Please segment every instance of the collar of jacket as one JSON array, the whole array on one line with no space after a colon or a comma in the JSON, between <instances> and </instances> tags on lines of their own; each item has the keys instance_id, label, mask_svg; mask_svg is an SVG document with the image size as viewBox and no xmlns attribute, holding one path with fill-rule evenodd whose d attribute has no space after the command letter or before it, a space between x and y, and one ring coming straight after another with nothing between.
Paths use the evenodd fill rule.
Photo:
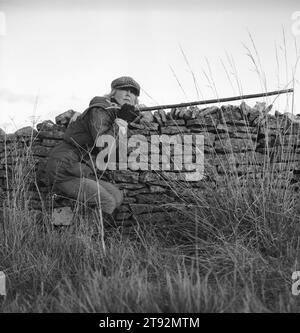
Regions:
<instances>
[{"instance_id":1,"label":"collar of jacket","mask_svg":"<svg viewBox=\"0 0 300 333\"><path fill-rule=\"evenodd\" d=\"M88 108L82 113L81 118L82 120L88 112L90 110L95 107L99 107L107 110L108 112L110 108L111 109L119 108L119 106L118 105L114 106L109 99L107 99L104 97L99 97L97 96L92 99ZM116 113L112 111L114 114L114 118L116 117Z\"/></svg>"},{"instance_id":2,"label":"collar of jacket","mask_svg":"<svg viewBox=\"0 0 300 333\"><path fill-rule=\"evenodd\" d=\"M103 104L104 109L105 108L108 107L111 103L112 102L108 99L104 97L100 96L96 96L90 101L89 106L90 107L91 107L95 105L95 106L99 106L99 104Z\"/></svg>"}]
</instances>

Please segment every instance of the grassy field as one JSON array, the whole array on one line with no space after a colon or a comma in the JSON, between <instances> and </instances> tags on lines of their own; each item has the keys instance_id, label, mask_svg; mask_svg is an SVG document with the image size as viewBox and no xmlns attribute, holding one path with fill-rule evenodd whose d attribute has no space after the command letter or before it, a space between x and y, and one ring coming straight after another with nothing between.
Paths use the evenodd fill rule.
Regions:
<instances>
[{"instance_id":1,"label":"grassy field","mask_svg":"<svg viewBox=\"0 0 300 333\"><path fill-rule=\"evenodd\" d=\"M188 209L180 208L180 218L174 219L171 225L148 225L119 228L105 228L103 234L101 221L96 217L77 216L75 225L70 228L55 228L50 224L51 212L44 211L42 218L28 209L29 195L28 186L31 181L28 177L32 166L21 163L14 168L13 176L14 190L8 194L3 194L0 210L0 269L7 275L7 296L0 298L0 312L173 312L300 312L300 297L292 294L292 273L300 270L300 193L293 188L284 172L271 170L269 164L265 164L263 178L254 182L250 170L242 182L232 173L225 174L226 185L223 189L211 190L210 195L195 193L188 183L184 185L190 194L184 199ZM268 91L265 74L255 45L250 34L252 49L245 47L260 81L261 91ZM234 64L231 60L228 72L224 66L230 84L242 93L241 84ZM295 84L295 75L300 53L296 47L296 60L292 73L292 79L285 82ZM209 85L219 98L210 69L206 75ZM184 53L187 66L194 73ZM173 188L175 192L180 189L179 184ZM279 62L276 48L279 81ZM293 105L289 111L294 113Z\"/></svg>"},{"instance_id":2,"label":"grassy field","mask_svg":"<svg viewBox=\"0 0 300 333\"><path fill-rule=\"evenodd\" d=\"M292 272L300 269L300 194L291 187L288 181L283 179L281 190L276 186L276 175L266 167L264 180L253 185L250 174L247 182L242 184L237 178L226 176L227 185L223 190L211 191L211 196L198 195L190 187L190 197L185 199L190 209L181 209L180 216L171 226L150 225L121 228L105 228L105 233L101 234L100 222L96 218L77 216L76 224L69 228L54 228L50 223L50 212L38 217L28 209L29 196L25 165L15 168L14 178L15 186L10 195L3 195L0 225L0 269L7 275L7 297L0 300L0 312L203 312L300 312L300 296L292 296Z\"/></svg>"}]
</instances>

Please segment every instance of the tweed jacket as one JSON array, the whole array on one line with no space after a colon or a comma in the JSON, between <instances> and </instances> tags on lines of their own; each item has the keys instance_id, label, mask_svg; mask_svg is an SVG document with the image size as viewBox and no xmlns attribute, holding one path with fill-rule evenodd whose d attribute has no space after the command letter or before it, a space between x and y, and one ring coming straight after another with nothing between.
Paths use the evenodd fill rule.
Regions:
<instances>
[{"instance_id":1,"label":"tweed jacket","mask_svg":"<svg viewBox=\"0 0 300 333\"><path fill-rule=\"evenodd\" d=\"M89 167L91 156L95 159L95 156L99 151L95 145L97 139L99 135L108 134L116 137L117 133L117 127L115 123L116 116L116 112L111 101L102 97L95 97L91 102L89 107L73 122L69 125L64 135L63 142L54 148L49 154L46 167L46 172L48 176L50 184L68 181L75 177L84 176L89 177L94 171Z\"/></svg>"}]
</instances>

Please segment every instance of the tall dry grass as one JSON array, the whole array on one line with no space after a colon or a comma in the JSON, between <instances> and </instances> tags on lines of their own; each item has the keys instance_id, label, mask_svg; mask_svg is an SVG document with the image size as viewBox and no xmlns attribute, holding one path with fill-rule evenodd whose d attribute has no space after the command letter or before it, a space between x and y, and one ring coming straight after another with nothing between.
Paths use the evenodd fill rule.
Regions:
<instances>
[{"instance_id":1,"label":"tall dry grass","mask_svg":"<svg viewBox=\"0 0 300 333\"><path fill-rule=\"evenodd\" d=\"M29 210L30 193L27 189L35 183L33 160L29 149L11 171L8 182L14 184L13 189L5 197L1 208L0 269L7 274L7 297L1 301L0 312L299 312L300 299L291 294L291 276L293 271L299 270L300 216L299 193L292 188L289 179L281 178L281 190L277 190L278 171L270 172L270 166L266 163L262 180L256 181L250 172L242 182L233 171L224 174L226 186L218 190L207 187L203 194L187 183L177 183L171 188L182 200L182 205L177 206L176 218L170 227L155 225L105 230L105 236L95 232L95 226L100 225L96 218L86 218L78 214L75 228L67 230L58 229L51 226L50 219L51 212L45 211L42 217ZM102 242L104 238L105 252Z\"/></svg>"},{"instance_id":2,"label":"tall dry grass","mask_svg":"<svg viewBox=\"0 0 300 333\"><path fill-rule=\"evenodd\" d=\"M99 224L96 216L87 218L78 214L75 228L63 229L54 228L50 222L51 212L44 210L42 216L31 212L28 205L30 197L29 186L35 183L32 157L27 149L26 164L21 157L8 178L14 185L14 189L3 197L0 224L0 268L7 276L7 297L0 300L0 312L198 312L300 312L300 297L293 296L291 290L293 271L299 270L300 216L299 192L292 188L289 177L280 170L272 170L266 160L261 179L256 180L250 170L242 180L233 169L228 171L228 165L224 165L225 186L221 189L214 189L208 186L202 194L188 183L173 183L171 190L181 198L182 205L177 205L177 211L170 227L156 225L136 226L132 228L106 229L101 235L101 228L95 233ZM234 63L230 61L238 89L242 89ZM210 69L206 75L214 91L218 91L214 83ZM266 82L263 76L261 82L263 88ZM258 75L262 68L256 64ZM280 191L278 180L281 173ZM199 92L195 80L195 90Z\"/></svg>"}]
</instances>

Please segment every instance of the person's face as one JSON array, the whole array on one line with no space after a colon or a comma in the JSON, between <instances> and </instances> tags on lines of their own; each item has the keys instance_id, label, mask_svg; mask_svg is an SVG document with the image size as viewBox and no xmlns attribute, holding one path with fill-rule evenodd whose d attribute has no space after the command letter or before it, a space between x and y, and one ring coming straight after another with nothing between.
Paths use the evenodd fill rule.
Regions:
<instances>
[{"instance_id":1,"label":"person's face","mask_svg":"<svg viewBox=\"0 0 300 333\"><path fill-rule=\"evenodd\" d=\"M126 104L135 105L136 97L135 92L134 94L134 89L130 88L124 88L120 89L116 89L116 91L114 95L115 100L122 106L124 104Z\"/></svg>"}]
</instances>

